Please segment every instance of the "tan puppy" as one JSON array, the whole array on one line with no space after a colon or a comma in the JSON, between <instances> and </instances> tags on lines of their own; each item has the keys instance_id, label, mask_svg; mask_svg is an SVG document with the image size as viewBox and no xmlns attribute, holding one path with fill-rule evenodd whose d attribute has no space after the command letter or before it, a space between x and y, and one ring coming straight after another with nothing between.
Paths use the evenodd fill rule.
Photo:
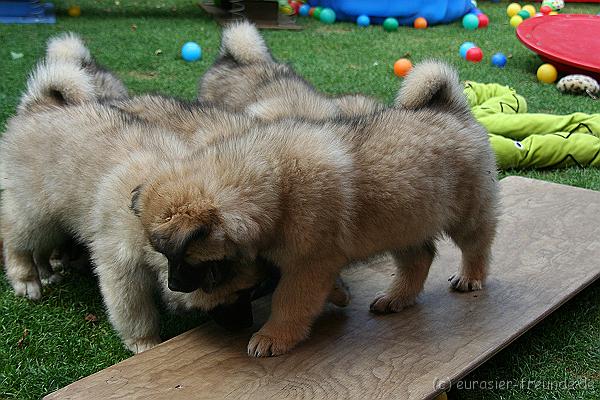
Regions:
<instances>
[{"instance_id":1,"label":"tan puppy","mask_svg":"<svg viewBox=\"0 0 600 400\"><path fill-rule=\"evenodd\" d=\"M351 117L383 109L383 105L372 98L357 94L338 97L331 97L318 92L312 85L294 71L290 65L279 63L272 56L264 40L253 24L244 21L233 23L223 30L220 54L216 61L200 80L198 96L200 100L223 104L232 110L245 112L254 117L268 121L286 117L292 117L315 120L339 116Z\"/></svg>"},{"instance_id":2,"label":"tan puppy","mask_svg":"<svg viewBox=\"0 0 600 400\"><path fill-rule=\"evenodd\" d=\"M167 138L173 136L183 139L188 151L224 137L240 133L251 123L251 119L228 113L208 105L190 104L162 96L123 98L122 93L113 89L118 78L108 70L103 72L104 79L98 79L98 75L90 72L92 64L80 65L78 53L88 53L80 40L73 35L50 40L48 61L39 65L28 82L27 91L5 137L5 143L14 143L8 147L2 168L11 189L4 190L2 234L10 238L5 244L17 247L5 261L7 275L17 294L36 299L41 296L41 285L56 282L61 276L52 272L49 260L50 250L57 246L72 254L72 236L92 247L95 239L75 228L41 221L42 216L54 222L64 219L83 221L77 215L78 208L68 211L59 204L43 201L36 214L29 216L12 215L24 207L23 198L30 197L33 205L46 198L60 199L61 195L86 196L96 189L94 179L102 180L112 173L110 169L126 168L126 157L118 159L131 148L118 149L118 144L109 139L115 134L120 138L132 129L138 134L140 129L147 135L168 136L144 139L159 148L162 142L181 145L181 141ZM211 293L182 294L167 289L168 275L164 256L155 253L145 265L129 265L131 272L114 270L123 262L134 262L139 255L132 254L133 260L109 260L110 248L119 257L116 246L122 235L125 241L119 244L123 252L138 252L128 247L128 229L121 233L114 230L103 234L114 239L104 250L103 262L96 267L109 316L128 348L137 353L158 343L158 314L151 297L155 283L142 290L139 285L148 284L157 279L168 307L207 310L221 324L234 329L248 324L251 313L248 289L243 294L238 291L260 282L264 277L265 264L261 262L254 266L254 260L241 260L240 265L231 266L232 274L243 265L239 276L226 276L232 282ZM14 181L11 174L20 167L14 157L22 161L29 157L44 160L36 155L42 151L46 157L62 158L62 163L53 164L54 170L47 171L38 164L28 164L27 179ZM95 149L96 135L106 135L108 149L98 148L97 157L111 153L99 163L111 168L91 172L95 159L86 160L84 155ZM73 193L73 174L81 173L80 163L90 168L85 192ZM33 230L32 236L38 235L36 224L51 224L45 238L18 237L24 232L14 225L17 220L29 225L20 229ZM348 304L349 295L341 283L332 291L330 301L340 306ZM118 219L118 209L124 205L101 197L90 202L92 206L115 207L114 219ZM138 180L151 173L153 159L148 159L149 171L130 174ZM160 151L161 157L168 158L179 152L168 146ZM43 177L44 173L60 175L52 184L43 181L56 178ZM61 49L62 58L51 56L50 48ZM24 187L35 175L41 180L38 184ZM20 252L20 246L25 246L22 259L15 260L14 254ZM136 274L145 274L144 280L138 283L134 278ZM145 269L158 270L157 276L145 273ZM33 136L23 132L39 127ZM97 258L98 250L92 249L92 258ZM44 215L53 210L53 206L59 207L52 215ZM60 173L66 165L74 168ZM126 205L130 203L131 194L127 194ZM78 141L77 146L69 148L70 143ZM123 220L120 226L127 226L129 222ZM97 101L104 101L107 105L99 105ZM32 264L28 254L34 255ZM29 140L35 141L30 148ZM65 157L57 156L64 151ZM86 140L91 135L94 140Z\"/></svg>"},{"instance_id":3,"label":"tan puppy","mask_svg":"<svg viewBox=\"0 0 600 400\"><path fill-rule=\"evenodd\" d=\"M214 266L216 260L226 260L239 252L250 258L258 255L271 261L281 269L281 279L272 299L272 311L269 320L250 340L247 353L254 356L267 356L285 353L308 335L312 322L320 312L337 275L351 261L390 251L397 262L398 271L386 293L375 298L370 308L376 313L396 312L413 303L422 288L435 253L435 242L443 233L451 237L463 253L462 265L450 281L457 290L480 290L487 272L497 219L497 186L495 162L485 130L472 118L455 71L443 64L431 62L415 68L414 79L405 81L396 106L361 118L335 120L314 124L302 121L282 120L252 128L244 135L233 136L206 148L195 157L145 181L133 206L154 248L168 256L171 269L187 268L181 259L198 266ZM187 245L179 255L169 255L167 251L182 242Z\"/></svg>"},{"instance_id":4,"label":"tan puppy","mask_svg":"<svg viewBox=\"0 0 600 400\"><path fill-rule=\"evenodd\" d=\"M152 176L161 176L174 170L179 158L193 157L194 147L181 135L142 121L113 107L96 103L96 82L85 69L68 62L49 61L39 65L30 78L16 116L10 119L0 142L1 226L6 274L16 293L36 300L41 294L41 284L38 270L49 270L48 262L51 251L60 247L64 240L73 237L89 247L110 320L128 348L135 352L140 352L159 343L158 311L154 301L155 290L159 290L170 308L211 310L220 305L236 303L240 298L240 290L244 292L263 279L261 267L240 252L232 253L227 265L221 262L217 271L213 268L195 269L193 264L185 271L169 272L166 258L151 247L146 232L139 219L130 208L138 195L137 187ZM179 242L179 249L185 248L186 242Z\"/></svg>"}]
</instances>

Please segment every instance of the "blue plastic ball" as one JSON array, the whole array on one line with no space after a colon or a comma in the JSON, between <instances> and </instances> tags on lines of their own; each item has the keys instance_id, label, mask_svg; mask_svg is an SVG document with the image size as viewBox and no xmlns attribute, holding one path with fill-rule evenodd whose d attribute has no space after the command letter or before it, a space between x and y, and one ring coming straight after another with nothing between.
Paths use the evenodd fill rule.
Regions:
<instances>
[{"instance_id":1,"label":"blue plastic ball","mask_svg":"<svg viewBox=\"0 0 600 400\"><path fill-rule=\"evenodd\" d=\"M202 55L202 51L200 46L194 42L186 42L181 49L181 55L184 60L190 62L196 61L200 59Z\"/></svg>"},{"instance_id":2,"label":"blue plastic ball","mask_svg":"<svg viewBox=\"0 0 600 400\"><path fill-rule=\"evenodd\" d=\"M475 8L470 11L470 12L476 15L479 15L484 13L480 10L481 9Z\"/></svg>"},{"instance_id":3,"label":"blue plastic ball","mask_svg":"<svg viewBox=\"0 0 600 400\"><path fill-rule=\"evenodd\" d=\"M334 23L336 19L336 15L335 11L330 8L324 8L321 12L319 16L320 21L326 24L332 24Z\"/></svg>"},{"instance_id":4,"label":"blue plastic ball","mask_svg":"<svg viewBox=\"0 0 600 400\"><path fill-rule=\"evenodd\" d=\"M502 53L500 52L494 54L491 59L492 64L497 67L502 68L506 65L507 61L507 57Z\"/></svg>"},{"instance_id":5,"label":"blue plastic ball","mask_svg":"<svg viewBox=\"0 0 600 400\"><path fill-rule=\"evenodd\" d=\"M370 20L369 16L365 15L360 15L357 19L356 21L358 26L365 27L369 26L370 24Z\"/></svg>"},{"instance_id":6,"label":"blue plastic ball","mask_svg":"<svg viewBox=\"0 0 600 400\"><path fill-rule=\"evenodd\" d=\"M310 5L306 4L303 4L299 9L299 15L304 16L309 16Z\"/></svg>"},{"instance_id":7,"label":"blue plastic ball","mask_svg":"<svg viewBox=\"0 0 600 400\"><path fill-rule=\"evenodd\" d=\"M477 46L472 42L464 42L460 47L459 51L461 58L466 59L466 54L468 50Z\"/></svg>"},{"instance_id":8,"label":"blue plastic ball","mask_svg":"<svg viewBox=\"0 0 600 400\"><path fill-rule=\"evenodd\" d=\"M479 19L475 14L469 13L464 16L462 20L463 27L468 30L475 30L478 28L479 24Z\"/></svg>"}]
</instances>

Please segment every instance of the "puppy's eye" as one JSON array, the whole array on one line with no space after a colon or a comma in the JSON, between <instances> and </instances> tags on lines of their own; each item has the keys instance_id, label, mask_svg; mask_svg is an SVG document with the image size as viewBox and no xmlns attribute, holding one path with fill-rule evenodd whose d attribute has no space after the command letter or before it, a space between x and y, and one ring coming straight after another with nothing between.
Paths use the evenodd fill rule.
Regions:
<instances>
[{"instance_id":1,"label":"puppy's eye","mask_svg":"<svg viewBox=\"0 0 600 400\"><path fill-rule=\"evenodd\" d=\"M171 221L172 217L170 216L168 216L164 218L164 222L168 222Z\"/></svg>"}]
</instances>

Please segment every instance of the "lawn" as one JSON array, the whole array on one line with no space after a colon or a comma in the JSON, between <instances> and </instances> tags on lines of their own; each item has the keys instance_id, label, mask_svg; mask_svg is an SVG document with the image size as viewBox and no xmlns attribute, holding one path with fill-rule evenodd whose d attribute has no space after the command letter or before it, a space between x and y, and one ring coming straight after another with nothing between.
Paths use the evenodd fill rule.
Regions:
<instances>
[{"instance_id":1,"label":"lawn","mask_svg":"<svg viewBox=\"0 0 600 400\"><path fill-rule=\"evenodd\" d=\"M541 61L517 41L504 12L507 2L496 4L482 0L479 5L490 17L491 23L488 29L467 33L459 23L431 28L423 31L403 27L396 33L384 33L380 26L361 29L352 24L340 23L328 26L302 18L303 32L267 31L265 36L276 57L291 62L299 72L323 91L331 94L361 92L389 102L394 96L400 82L392 73L393 61L406 55L415 62L432 57L444 59L458 67L462 79L505 84L514 87L527 98L531 112L563 113L600 111L600 103L587 98L561 95L553 86L538 83L534 72ZM43 53L46 40L58 32L73 31L81 34L98 60L121 76L133 93L159 92L190 99L195 95L197 80L217 56L220 28L192 1L174 0L154 2L81 0L82 17L72 18L66 15L67 2L57 2L58 20L56 25L0 26L0 126L13 114L31 67ZM34 399L130 356L108 323L94 276L71 270L62 284L46 288L42 300L35 303L14 296L4 277L0 277L0 398ZM465 379L463 385L468 388L488 381L525 382L525 387L453 390L449 397L471 399L595 399L600 398L600 283L595 283ZM507 171L503 175L517 174L600 191L600 170L571 168L551 171ZM164 316L162 338L172 337L202 322L202 315ZM481 64L466 63L457 56L459 45L467 40L476 42L487 56ZM204 58L196 63L186 63L178 57L180 46L189 39L201 43ZM496 69L489 65L489 57L498 50L510 56L506 69ZM546 382L582 382L573 389L536 387L527 381ZM568 4L568 12L599 13L600 6ZM11 52L24 54L22 58L12 59Z\"/></svg>"}]
</instances>

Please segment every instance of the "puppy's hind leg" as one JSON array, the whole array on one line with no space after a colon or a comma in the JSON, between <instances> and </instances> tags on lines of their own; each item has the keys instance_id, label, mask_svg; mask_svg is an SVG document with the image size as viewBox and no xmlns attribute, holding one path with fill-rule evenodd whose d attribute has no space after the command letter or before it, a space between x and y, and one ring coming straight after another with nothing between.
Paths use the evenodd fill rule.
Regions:
<instances>
[{"instance_id":1,"label":"puppy's hind leg","mask_svg":"<svg viewBox=\"0 0 600 400\"><path fill-rule=\"evenodd\" d=\"M462 251L462 262L459 271L448 279L452 288L458 291L469 291L482 290L487 274L491 256L491 248L495 233L495 223L483 223L473 230L460 230L453 232L448 232L453 240Z\"/></svg>"},{"instance_id":2,"label":"puppy's hind leg","mask_svg":"<svg viewBox=\"0 0 600 400\"><path fill-rule=\"evenodd\" d=\"M10 238L5 238L3 245L3 249L6 274L17 296L24 296L33 300L41 299L41 284L36 266L34 262L32 251L20 250L12 245Z\"/></svg>"},{"instance_id":3,"label":"puppy's hind leg","mask_svg":"<svg viewBox=\"0 0 600 400\"><path fill-rule=\"evenodd\" d=\"M370 306L370 310L374 313L379 314L398 312L403 309L414 304L418 295L422 290L431 265L435 256L435 245L433 241L428 241L422 245L394 251L392 254L397 265L397 271L392 283L385 293L378 295L373 301Z\"/></svg>"}]
</instances>

